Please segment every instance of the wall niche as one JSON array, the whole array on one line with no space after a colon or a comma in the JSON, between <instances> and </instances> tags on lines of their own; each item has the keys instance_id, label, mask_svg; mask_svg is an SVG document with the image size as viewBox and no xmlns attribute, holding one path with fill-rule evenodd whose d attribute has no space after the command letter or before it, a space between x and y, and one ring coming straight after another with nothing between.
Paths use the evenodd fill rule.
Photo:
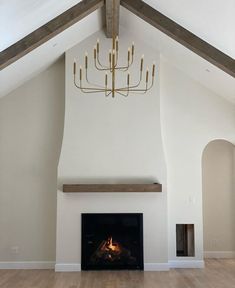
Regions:
<instances>
[{"instance_id":1,"label":"wall niche","mask_svg":"<svg viewBox=\"0 0 235 288\"><path fill-rule=\"evenodd\" d=\"M176 256L179 257L194 257L195 255L195 249L194 230L194 224L176 224Z\"/></svg>"}]
</instances>

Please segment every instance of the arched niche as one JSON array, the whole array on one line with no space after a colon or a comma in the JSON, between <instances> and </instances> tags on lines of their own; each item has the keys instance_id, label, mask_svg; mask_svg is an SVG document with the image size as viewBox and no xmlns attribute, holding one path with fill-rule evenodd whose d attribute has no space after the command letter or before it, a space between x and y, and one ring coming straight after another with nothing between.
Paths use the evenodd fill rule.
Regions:
<instances>
[{"instance_id":1,"label":"arched niche","mask_svg":"<svg viewBox=\"0 0 235 288\"><path fill-rule=\"evenodd\" d=\"M235 258L235 208L234 210L235 201L235 145L228 141L223 139L216 139L208 143L205 148L202 155L202 192L203 222L204 256L207 258Z\"/></svg>"}]
</instances>

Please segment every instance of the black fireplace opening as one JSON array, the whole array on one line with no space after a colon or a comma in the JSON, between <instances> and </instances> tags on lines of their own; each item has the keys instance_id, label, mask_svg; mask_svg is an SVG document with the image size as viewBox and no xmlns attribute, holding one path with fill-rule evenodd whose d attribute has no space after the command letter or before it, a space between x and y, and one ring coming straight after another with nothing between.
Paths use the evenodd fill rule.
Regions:
<instances>
[{"instance_id":1,"label":"black fireplace opening","mask_svg":"<svg viewBox=\"0 0 235 288\"><path fill-rule=\"evenodd\" d=\"M114 269L119 270L123 269L132 270L143 270L143 213L92 213L86 213L82 215L82 260L81 266L82 270L112 270Z\"/></svg>"}]
</instances>

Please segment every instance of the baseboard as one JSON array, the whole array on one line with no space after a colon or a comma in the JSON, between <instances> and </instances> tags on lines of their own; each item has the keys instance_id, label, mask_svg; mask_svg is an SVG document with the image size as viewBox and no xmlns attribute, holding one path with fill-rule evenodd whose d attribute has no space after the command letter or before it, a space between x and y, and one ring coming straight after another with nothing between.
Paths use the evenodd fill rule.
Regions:
<instances>
[{"instance_id":1,"label":"baseboard","mask_svg":"<svg viewBox=\"0 0 235 288\"><path fill-rule=\"evenodd\" d=\"M202 260L171 260L167 263L169 263L169 268L204 268L204 261Z\"/></svg>"},{"instance_id":2,"label":"baseboard","mask_svg":"<svg viewBox=\"0 0 235 288\"><path fill-rule=\"evenodd\" d=\"M5 269L55 269L56 272L74 272L81 271L81 264L77 263L59 263L55 264L55 262L47 261L26 261L22 262L0 262L0 270ZM144 271L167 271L171 268L204 268L204 260L172 260L167 263L144 263ZM206 258L235 258L235 252L231 251L231 252L227 251L223 252L215 252L206 252L208 257Z\"/></svg>"},{"instance_id":3,"label":"baseboard","mask_svg":"<svg viewBox=\"0 0 235 288\"><path fill-rule=\"evenodd\" d=\"M54 269L55 265L55 262L47 261L23 261L21 262L0 262L0 269Z\"/></svg>"},{"instance_id":4,"label":"baseboard","mask_svg":"<svg viewBox=\"0 0 235 288\"><path fill-rule=\"evenodd\" d=\"M227 259L231 258L235 258L235 251L204 251L204 258L229 258Z\"/></svg>"},{"instance_id":5,"label":"baseboard","mask_svg":"<svg viewBox=\"0 0 235 288\"><path fill-rule=\"evenodd\" d=\"M75 263L57 263L55 266L55 271L58 272L70 272L81 271L81 264ZM169 266L168 263L145 263L144 266L144 270L147 271L167 271L169 270Z\"/></svg>"},{"instance_id":6,"label":"baseboard","mask_svg":"<svg viewBox=\"0 0 235 288\"><path fill-rule=\"evenodd\" d=\"M167 263L144 263L144 271L168 271L169 269L169 264Z\"/></svg>"},{"instance_id":7,"label":"baseboard","mask_svg":"<svg viewBox=\"0 0 235 288\"><path fill-rule=\"evenodd\" d=\"M55 272L74 272L81 271L81 264L77 263L57 263L55 266Z\"/></svg>"}]
</instances>

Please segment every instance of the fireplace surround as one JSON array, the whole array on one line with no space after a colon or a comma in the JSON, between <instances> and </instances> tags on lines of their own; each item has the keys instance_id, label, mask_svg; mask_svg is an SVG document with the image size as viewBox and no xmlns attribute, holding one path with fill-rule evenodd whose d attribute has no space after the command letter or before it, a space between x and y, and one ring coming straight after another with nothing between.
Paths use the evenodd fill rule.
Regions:
<instances>
[{"instance_id":1,"label":"fireplace surround","mask_svg":"<svg viewBox=\"0 0 235 288\"><path fill-rule=\"evenodd\" d=\"M82 270L119 270L124 269L143 270L143 213L84 213L82 216L82 261L81 266Z\"/></svg>"}]
</instances>

